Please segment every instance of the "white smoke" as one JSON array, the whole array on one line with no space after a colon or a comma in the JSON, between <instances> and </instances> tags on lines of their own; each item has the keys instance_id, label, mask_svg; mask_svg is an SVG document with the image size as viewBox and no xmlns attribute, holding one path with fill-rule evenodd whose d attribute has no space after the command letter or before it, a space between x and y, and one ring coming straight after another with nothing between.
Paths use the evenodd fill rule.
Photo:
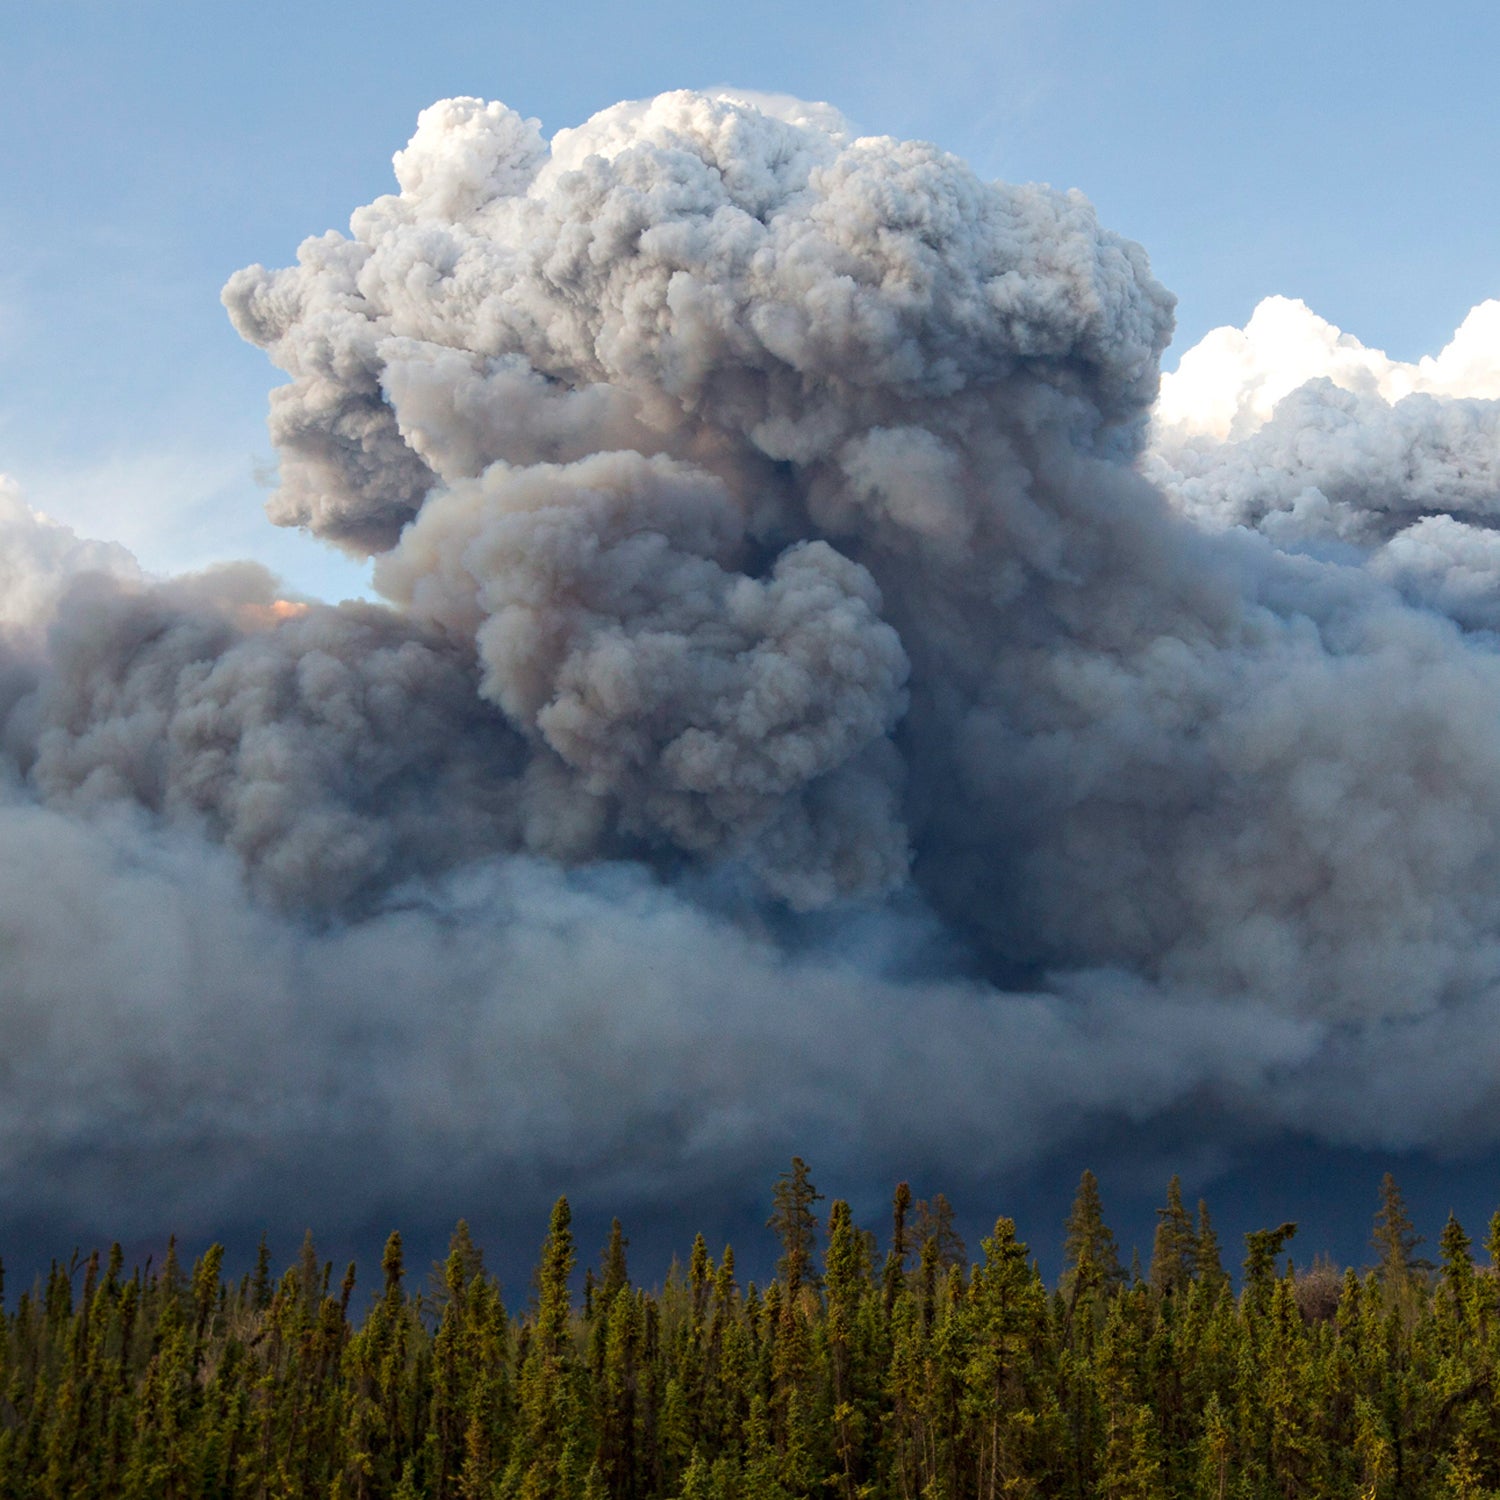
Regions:
<instances>
[{"instance_id":1,"label":"white smoke","mask_svg":"<svg viewBox=\"0 0 1500 1500\"><path fill-rule=\"evenodd\" d=\"M129 579L139 578L140 572L130 554L118 545L80 538L71 529L29 508L15 482L0 472L0 634L12 637L34 636L51 620L59 595L71 578L88 573L101 573Z\"/></svg>"},{"instance_id":2,"label":"white smoke","mask_svg":"<svg viewBox=\"0 0 1500 1500\"><path fill-rule=\"evenodd\" d=\"M389 195L301 249L296 268L239 272L224 293L234 324L293 377L271 397L282 476L271 517L374 555L386 606L284 608L265 574L241 567L154 585L123 572L44 586L51 626L0 664L10 994L0 1054L18 1085L0 1198L57 1212L111 1199L87 1163L123 1161L183 1221L266 1201L279 1167L315 1138L308 1199L354 1223L374 1200L428 1204L500 1170L651 1202L771 1163L815 1137L877 1181L925 1165L961 1181L1012 1168L1106 1122L1183 1115L1223 1143L1290 1128L1333 1141L1406 1146L1492 1142L1495 1070L1447 1067L1455 1035L1474 1059L1500 1051L1500 657L1495 650L1497 318L1486 303L1439 358L1401 367L1285 303L1189 352L1151 417L1172 308L1139 248L1103 229L1081 196L984 182L933 146L855 136L825 105L674 93L614 109L552 139L501 105L451 99L424 112Z\"/></svg>"}]
</instances>

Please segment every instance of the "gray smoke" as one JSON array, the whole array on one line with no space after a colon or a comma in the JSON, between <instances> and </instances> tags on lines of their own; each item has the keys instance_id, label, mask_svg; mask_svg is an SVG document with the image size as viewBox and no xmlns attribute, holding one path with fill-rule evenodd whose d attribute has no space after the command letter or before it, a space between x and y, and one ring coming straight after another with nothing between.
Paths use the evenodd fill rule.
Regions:
<instances>
[{"instance_id":1,"label":"gray smoke","mask_svg":"<svg viewBox=\"0 0 1500 1500\"><path fill-rule=\"evenodd\" d=\"M1378 395L1357 394L1323 379L1309 382L1282 399L1267 425L1239 442L1194 444L1174 452L1175 466L1161 465L1160 477L1187 510L1208 524L1254 526L1281 542L1335 539L1366 546L1386 540L1425 515L1444 514L1492 525L1500 516L1500 401L1448 399L1415 393L1391 405Z\"/></svg>"},{"instance_id":2,"label":"gray smoke","mask_svg":"<svg viewBox=\"0 0 1500 1500\"><path fill-rule=\"evenodd\" d=\"M1139 248L1103 229L1080 195L984 182L933 146L855 137L826 106L681 93L614 109L552 139L501 105L453 99L424 112L389 195L301 249L296 268L239 272L224 293L235 326L292 377L271 399L282 476L270 515L376 559L383 606L290 603L249 567L153 583L7 510L0 554L27 589L0 663L5 1101L0 1206L171 1216L186 1229L285 1198L289 1162L308 1212L356 1224L378 1203L450 1215L490 1177L640 1203L672 1201L806 1151L868 1182L922 1169L967 1182L1019 1167L1104 1124L1191 1115L1198 1135L1230 1146L1278 1130L1367 1145L1491 1143L1500 1039L1500 705L1496 414L1471 355L1399 393L1334 337L1335 361L1260 410L1263 369L1218 425L1152 410L1172 309Z\"/></svg>"},{"instance_id":3,"label":"gray smoke","mask_svg":"<svg viewBox=\"0 0 1500 1500\"><path fill-rule=\"evenodd\" d=\"M778 555L764 579L751 578L732 565L746 545L743 519L727 485L675 460L622 451L573 463L512 468L502 462L432 499L377 571L385 594L479 651L480 694L526 730L557 775L558 821L570 835L549 852L575 856L593 852L577 838L589 807L617 806L620 824L695 852L716 850L734 830L754 830L751 855L780 894L816 906L849 889L882 888L904 877L907 853L885 758L873 753L902 715L907 662L898 635L880 618L881 594L867 571L821 540L796 543Z\"/></svg>"},{"instance_id":4,"label":"gray smoke","mask_svg":"<svg viewBox=\"0 0 1500 1500\"><path fill-rule=\"evenodd\" d=\"M393 884L514 843L524 797L521 740L473 693L473 674L464 655L390 611L368 605L278 606L272 579L255 565L234 565L197 577L150 585L85 574L60 595L43 658L12 657L2 740L15 772L42 802L78 814L124 802L226 846L242 859L251 887L291 909L313 912L357 907Z\"/></svg>"}]
</instances>

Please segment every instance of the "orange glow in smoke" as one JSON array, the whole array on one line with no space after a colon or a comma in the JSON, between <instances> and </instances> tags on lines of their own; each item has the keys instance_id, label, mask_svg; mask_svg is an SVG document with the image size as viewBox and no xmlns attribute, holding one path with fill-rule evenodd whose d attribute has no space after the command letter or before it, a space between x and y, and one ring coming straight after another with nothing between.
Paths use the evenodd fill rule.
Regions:
<instances>
[{"instance_id":1,"label":"orange glow in smoke","mask_svg":"<svg viewBox=\"0 0 1500 1500\"><path fill-rule=\"evenodd\" d=\"M248 604L240 607L238 614L244 624L253 627L269 627L284 621L302 617L309 612L310 606L306 603L277 598L268 604Z\"/></svg>"}]
</instances>

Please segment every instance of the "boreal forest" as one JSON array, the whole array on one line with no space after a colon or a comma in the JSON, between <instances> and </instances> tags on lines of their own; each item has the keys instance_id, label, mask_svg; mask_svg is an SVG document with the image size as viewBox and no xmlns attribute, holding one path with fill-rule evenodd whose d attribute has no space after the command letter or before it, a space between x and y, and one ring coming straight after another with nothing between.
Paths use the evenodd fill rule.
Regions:
<instances>
[{"instance_id":1,"label":"boreal forest","mask_svg":"<svg viewBox=\"0 0 1500 1500\"><path fill-rule=\"evenodd\" d=\"M1478 1497L1500 1493L1500 1212L1489 1226L1481 1264L1467 1232L1451 1217L1429 1262L1393 1179L1383 1181L1368 1269L1293 1261L1294 1223L1251 1232L1233 1276L1205 1205L1190 1211L1172 1179L1148 1264L1123 1268L1093 1174L1083 1174L1067 1225L1064 1271L1050 1287L1007 1217L969 1254L943 1196L917 1202L901 1183L883 1241L856 1225L846 1201L825 1202L797 1157L775 1185L769 1222L782 1252L766 1286L738 1280L732 1248L713 1255L700 1237L653 1291L632 1281L621 1224L582 1279L567 1200L555 1204L530 1289L502 1293L463 1222L432 1272L406 1265L399 1233L390 1235L373 1287L321 1260L309 1235L297 1263L276 1279L264 1241L252 1272L229 1278L220 1245L186 1265L173 1245L160 1263L127 1271L121 1250L74 1257L8 1303L0 1330L0 1497L184 1499L188 1497L499 1497L544 1500L995 1500L1004 1495L1089 1500Z\"/></svg>"}]
</instances>

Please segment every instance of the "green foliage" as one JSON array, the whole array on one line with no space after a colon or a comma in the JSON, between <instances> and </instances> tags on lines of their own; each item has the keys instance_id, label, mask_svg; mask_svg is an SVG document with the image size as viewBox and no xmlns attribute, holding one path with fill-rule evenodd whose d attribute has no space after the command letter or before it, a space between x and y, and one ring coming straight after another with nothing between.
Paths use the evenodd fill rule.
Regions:
<instances>
[{"instance_id":1,"label":"green foliage","mask_svg":"<svg viewBox=\"0 0 1500 1500\"><path fill-rule=\"evenodd\" d=\"M802 1158L794 1155L790 1170L781 1175L773 1192L773 1211L766 1225L775 1232L784 1252L778 1264L778 1272L786 1284L790 1300L795 1301L801 1286L813 1276L813 1259L817 1247L818 1225L814 1207L823 1197L812 1184L808 1166Z\"/></svg>"},{"instance_id":2,"label":"green foliage","mask_svg":"<svg viewBox=\"0 0 1500 1500\"><path fill-rule=\"evenodd\" d=\"M715 1261L701 1235L656 1292L631 1284L618 1220L582 1307L571 1293L576 1257L569 1204L557 1201L540 1254L533 1307L513 1319L464 1222L423 1291L411 1290L400 1235L387 1241L378 1290L354 1313L355 1267L336 1288L310 1237L278 1282L263 1243L252 1273L226 1282L219 1245L186 1267L173 1243L160 1267L126 1274L121 1250L58 1264L0 1315L0 1500L257 1500L272 1496L348 1500L947 1500L1266 1500L1289 1496L1413 1500L1500 1495L1500 1214L1488 1229L1489 1266L1476 1266L1469 1237L1450 1215L1435 1270L1414 1259L1416 1233L1389 1178L1376 1226L1380 1265L1366 1276L1316 1260L1308 1272L1281 1263L1293 1225L1249 1234L1241 1295L1230 1288L1206 1206L1190 1216L1172 1179L1147 1275L1126 1281L1092 1175L1085 1174L1068 1221L1064 1278L1050 1293L1009 1218L999 1218L970 1268L945 1198L919 1203L900 1185L884 1254L841 1199L820 1224L807 1164L797 1159L776 1185L772 1221L782 1245L781 1274L764 1289L738 1287L730 1248Z\"/></svg>"},{"instance_id":3,"label":"green foliage","mask_svg":"<svg viewBox=\"0 0 1500 1500\"><path fill-rule=\"evenodd\" d=\"M1193 1276L1198 1256L1198 1242L1193 1220L1183 1205L1180 1178L1174 1174L1169 1183L1167 1206L1157 1211L1158 1221L1154 1239L1150 1273L1151 1286L1160 1296L1183 1292Z\"/></svg>"}]
</instances>

